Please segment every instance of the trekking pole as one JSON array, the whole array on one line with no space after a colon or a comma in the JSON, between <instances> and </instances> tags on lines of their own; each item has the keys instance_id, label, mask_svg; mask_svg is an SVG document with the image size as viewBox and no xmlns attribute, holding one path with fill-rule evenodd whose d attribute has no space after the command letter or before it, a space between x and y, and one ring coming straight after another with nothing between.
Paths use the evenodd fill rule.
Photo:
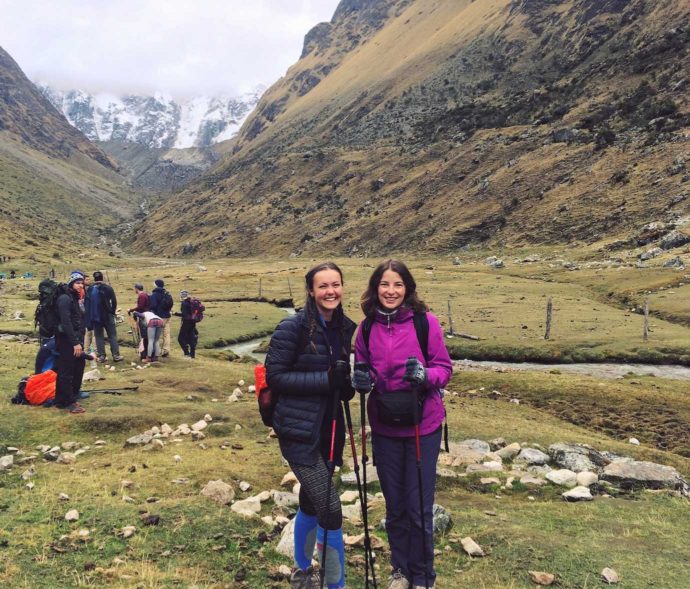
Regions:
<instances>
[{"instance_id":1,"label":"trekking pole","mask_svg":"<svg viewBox=\"0 0 690 589\"><path fill-rule=\"evenodd\" d=\"M349 436L354 465L354 469L362 513L362 517L364 525L364 533L365 537L364 541L365 555L365 588L369 589L369 566L371 566L373 587L377 588L374 567L374 557L369 535L367 511L368 509L367 500L367 496L363 494L360 476L360 472L355 445L352 421L350 409L348 401L343 401L345 415Z\"/></svg>"},{"instance_id":2,"label":"trekking pole","mask_svg":"<svg viewBox=\"0 0 690 589\"><path fill-rule=\"evenodd\" d=\"M117 395L121 395L123 391L136 391L140 388L137 386L130 387L126 387L105 389L98 389L86 390L80 391L83 393L100 393Z\"/></svg>"},{"instance_id":3,"label":"trekking pole","mask_svg":"<svg viewBox=\"0 0 690 589\"><path fill-rule=\"evenodd\" d=\"M418 385L413 384L412 389L414 395L413 404L413 418L415 430L416 462L418 479L421 524L422 530L422 543L425 583L426 589L429 589L428 560L427 551L426 532L424 506L423 483L421 456L420 429L420 422L421 420L419 402L419 389Z\"/></svg>"},{"instance_id":4,"label":"trekking pole","mask_svg":"<svg viewBox=\"0 0 690 589\"><path fill-rule=\"evenodd\" d=\"M327 542L328 532L327 526L330 518L330 495L332 488L332 477L334 469L334 461L335 443L337 419L341 391L340 390L340 384L348 370L346 361L339 360L335 362L334 370L334 376L333 380L336 386L333 398L333 403L330 450L327 465L328 472L327 493L326 499L327 503L326 521L324 523L324 536L322 548L322 572L320 580L321 589L323 589L326 573Z\"/></svg>"}]
</instances>

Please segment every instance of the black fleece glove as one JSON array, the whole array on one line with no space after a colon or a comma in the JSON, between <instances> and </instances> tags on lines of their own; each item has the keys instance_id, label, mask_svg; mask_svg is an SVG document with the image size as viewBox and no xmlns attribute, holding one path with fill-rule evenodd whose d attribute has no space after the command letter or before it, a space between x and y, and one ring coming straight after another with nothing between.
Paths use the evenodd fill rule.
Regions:
<instances>
[{"instance_id":1,"label":"black fleece glove","mask_svg":"<svg viewBox=\"0 0 690 589\"><path fill-rule=\"evenodd\" d=\"M351 388L350 375L350 368L349 363L343 362L338 362L328 370L329 388L331 393L338 391L342 398L348 393L347 390Z\"/></svg>"}]
</instances>

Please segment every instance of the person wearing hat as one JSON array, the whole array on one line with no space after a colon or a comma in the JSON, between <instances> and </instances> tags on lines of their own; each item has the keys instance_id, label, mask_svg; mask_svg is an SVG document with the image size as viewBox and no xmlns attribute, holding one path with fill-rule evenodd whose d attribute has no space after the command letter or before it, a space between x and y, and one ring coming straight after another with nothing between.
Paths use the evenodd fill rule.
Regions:
<instances>
[{"instance_id":1,"label":"person wearing hat","mask_svg":"<svg viewBox=\"0 0 690 589\"><path fill-rule=\"evenodd\" d=\"M192 361L195 357L195 351L198 338L198 332L194 318L192 309L191 298L187 290L180 291L181 307L180 312L176 312L175 315L181 317L182 321L178 337L178 342L182 349L184 354L184 358Z\"/></svg>"},{"instance_id":2,"label":"person wearing hat","mask_svg":"<svg viewBox=\"0 0 690 589\"><path fill-rule=\"evenodd\" d=\"M169 356L171 339L170 334L170 322L171 312L173 305L173 301L172 297L164 287L165 285L163 279L156 279L154 283L155 287L149 298L149 306L150 310L163 321L162 350L161 356L165 357Z\"/></svg>"},{"instance_id":3,"label":"person wearing hat","mask_svg":"<svg viewBox=\"0 0 690 589\"><path fill-rule=\"evenodd\" d=\"M86 410L77 403L85 365L83 346L85 330L85 322L84 313L80 304L82 292L84 288L84 275L81 271L75 270L70 275L66 291L59 295L56 302L58 317L58 324L56 332L56 350L59 355L56 363L57 375L55 402L57 408L64 409L72 413L82 413Z\"/></svg>"}]
</instances>

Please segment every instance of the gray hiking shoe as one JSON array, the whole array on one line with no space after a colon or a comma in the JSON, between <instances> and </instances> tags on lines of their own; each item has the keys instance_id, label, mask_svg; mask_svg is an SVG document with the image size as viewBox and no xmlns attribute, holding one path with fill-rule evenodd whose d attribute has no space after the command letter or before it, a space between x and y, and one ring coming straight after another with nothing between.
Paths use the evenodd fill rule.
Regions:
<instances>
[{"instance_id":1,"label":"gray hiking shoe","mask_svg":"<svg viewBox=\"0 0 690 589\"><path fill-rule=\"evenodd\" d=\"M389 577L388 582L388 589L409 589L410 585L408 579L404 575L400 569L396 569Z\"/></svg>"},{"instance_id":2,"label":"gray hiking shoe","mask_svg":"<svg viewBox=\"0 0 690 589\"><path fill-rule=\"evenodd\" d=\"M294 570L290 578L290 585L291 589L320 589L321 585L321 578L320 571L313 568L314 567L309 567L306 571L299 569Z\"/></svg>"}]
</instances>

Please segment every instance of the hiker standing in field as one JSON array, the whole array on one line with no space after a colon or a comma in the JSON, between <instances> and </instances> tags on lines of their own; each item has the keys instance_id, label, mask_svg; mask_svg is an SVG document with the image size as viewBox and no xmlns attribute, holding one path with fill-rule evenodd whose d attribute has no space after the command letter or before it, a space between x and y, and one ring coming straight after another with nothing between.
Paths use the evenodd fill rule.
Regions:
<instances>
[{"instance_id":1,"label":"hiker standing in field","mask_svg":"<svg viewBox=\"0 0 690 589\"><path fill-rule=\"evenodd\" d=\"M86 410L77 403L85 365L83 346L85 327L84 313L80 305L81 296L84 286L84 274L79 271L73 271L70 276L66 291L58 296L56 303L58 322L55 338L57 351L59 355L56 362L57 380L56 385L55 406L73 413L82 413Z\"/></svg>"},{"instance_id":2,"label":"hiker standing in field","mask_svg":"<svg viewBox=\"0 0 690 589\"><path fill-rule=\"evenodd\" d=\"M192 361L195 357L195 352L198 340L198 335L197 322L194 316L194 311L192 305L192 298L187 290L182 290L180 293L181 304L180 311L173 314L182 318L180 329L178 336L178 342L183 351L184 359Z\"/></svg>"},{"instance_id":3,"label":"hiker standing in field","mask_svg":"<svg viewBox=\"0 0 690 589\"><path fill-rule=\"evenodd\" d=\"M93 345L95 341L93 326L89 321L88 314L86 307L87 303L87 293L91 285L91 280L89 276L85 274L84 281L84 287L80 294L80 305L85 314L85 319L86 329L84 339L84 351L87 353L91 353Z\"/></svg>"},{"instance_id":4,"label":"hiker standing in field","mask_svg":"<svg viewBox=\"0 0 690 589\"><path fill-rule=\"evenodd\" d=\"M163 320L164 324L162 339L162 357L167 357L170 352L171 339L170 332L170 325L171 311L174 303L171 295L164 287L164 282L161 278L154 281L155 287L150 296L149 301L150 310Z\"/></svg>"},{"instance_id":5,"label":"hiker standing in field","mask_svg":"<svg viewBox=\"0 0 690 589\"><path fill-rule=\"evenodd\" d=\"M135 312L142 313L149 311L150 303L149 295L145 291L143 285L140 283L134 283L134 291L137 296L137 300L136 305L128 310L128 314L130 315ZM148 344L147 335L147 328L145 323L138 319L137 323L137 327L140 337L143 342L143 350L140 355L142 359L146 357Z\"/></svg>"},{"instance_id":6,"label":"hiker standing in field","mask_svg":"<svg viewBox=\"0 0 690 589\"><path fill-rule=\"evenodd\" d=\"M361 307L366 319L360 325L356 340L355 353L356 363L366 363L368 368L356 365L353 381L357 391L372 390L367 403L376 468L386 503L386 526L391 552L392 573L389 579L389 589L420 589L434 586L433 508L436 476L436 466L440 448L443 421L445 413L440 391L448 382L452 374L452 365L439 321L417 295L415 282L404 262L389 260L375 268L361 300ZM426 341L420 341L420 331Z\"/></svg>"},{"instance_id":7,"label":"hiker standing in field","mask_svg":"<svg viewBox=\"0 0 690 589\"><path fill-rule=\"evenodd\" d=\"M266 374L268 385L279 397L273 415L273 426L279 440L281 451L300 483L299 510L295 519L295 536L294 555L296 568L291 577L291 587L305 589L320 587L321 572L312 570L311 563L314 546L318 543L321 566L329 589L345 588L344 552L341 504L334 485L329 482L332 475L331 454L335 464L342 465L344 438L344 424L341 400L350 400L354 394L349 377L349 357L355 325L344 313L342 305L343 279L341 270L333 263L327 262L314 267L305 276L307 296L304 309L280 323L272 337L266 361ZM324 563L323 548L325 534L327 549Z\"/></svg>"},{"instance_id":8,"label":"hiker standing in field","mask_svg":"<svg viewBox=\"0 0 690 589\"><path fill-rule=\"evenodd\" d=\"M117 301L115 293L112 287L104 282L102 272L98 271L93 273L94 284L87 288L85 302L87 327L92 327L95 337L97 353L97 360L102 363L106 361L104 330L107 335L110 349L114 362L120 362L124 358L120 355L117 335L115 315L117 307Z\"/></svg>"}]
</instances>

